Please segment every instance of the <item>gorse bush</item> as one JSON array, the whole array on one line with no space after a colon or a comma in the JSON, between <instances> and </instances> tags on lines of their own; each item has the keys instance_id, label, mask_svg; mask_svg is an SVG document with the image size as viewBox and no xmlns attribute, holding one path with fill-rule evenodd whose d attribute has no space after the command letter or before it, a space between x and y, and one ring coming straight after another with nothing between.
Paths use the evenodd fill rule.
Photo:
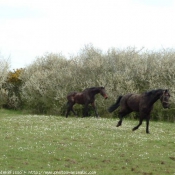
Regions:
<instances>
[{"instance_id":1,"label":"gorse bush","mask_svg":"<svg viewBox=\"0 0 175 175\"><path fill-rule=\"evenodd\" d=\"M9 64L8 60L3 59L2 55L1 57L0 55L0 107L4 106L3 107L16 109L20 108L22 104L20 103L22 102L20 97L21 91L20 93L20 89L22 82L19 77L23 69L18 69L11 71L9 69Z\"/></svg>"},{"instance_id":2,"label":"gorse bush","mask_svg":"<svg viewBox=\"0 0 175 175\"><path fill-rule=\"evenodd\" d=\"M15 109L21 108L22 107L21 92L21 88L22 82L20 78L19 78L22 73L25 70L21 68L20 69L12 70L14 71L9 71L5 85L5 86L8 91L8 99L6 105L5 103L6 108Z\"/></svg>"},{"instance_id":3,"label":"gorse bush","mask_svg":"<svg viewBox=\"0 0 175 175\"><path fill-rule=\"evenodd\" d=\"M164 89L166 88L170 90L172 107L174 107L175 79L175 50L163 50L158 52L138 50L134 48L128 48L124 50L118 50L113 48L104 53L99 49L95 48L91 45L87 45L75 56L73 56L69 59L60 54L47 54L41 57L37 58L35 62L26 68L24 72L21 74L20 78L23 82L21 92L21 97L25 107L35 112L42 113L62 115L65 113L65 105L67 100L66 97L69 92L74 91L81 91L88 87L99 86L105 86L109 99L105 100L99 95L96 96L96 100L99 113L106 117L111 116L107 111L107 109L116 99L119 95L123 95L127 93L140 93L142 92L160 88ZM162 109L161 105L157 104L155 107L155 117ZM81 106L75 105L76 110L82 110Z\"/></svg>"}]
</instances>

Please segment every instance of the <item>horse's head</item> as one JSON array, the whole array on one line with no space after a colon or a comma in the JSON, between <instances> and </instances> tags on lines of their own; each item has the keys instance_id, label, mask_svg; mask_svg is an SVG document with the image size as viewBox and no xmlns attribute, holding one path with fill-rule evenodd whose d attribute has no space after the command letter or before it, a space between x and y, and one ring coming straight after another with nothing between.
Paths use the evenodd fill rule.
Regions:
<instances>
[{"instance_id":1,"label":"horse's head","mask_svg":"<svg viewBox=\"0 0 175 175\"><path fill-rule=\"evenodd\" d=\"M170 95L167 89L162 91L164 92L163 93L161 97L160 96L160 100L161 102L163 107L165 108L169 108L170 105L169 102Z\"/></svg>"},{"instance_id":2,"label":"horse's head","mask_svg":"<svg viewBox=\"0 0 175 175\"><path fill-rule=\"evenodd\" d=\"M100 87L100 93L106 100L108 97L106 93L105 88L105 87Z\"/></svg>"}]
</instances>

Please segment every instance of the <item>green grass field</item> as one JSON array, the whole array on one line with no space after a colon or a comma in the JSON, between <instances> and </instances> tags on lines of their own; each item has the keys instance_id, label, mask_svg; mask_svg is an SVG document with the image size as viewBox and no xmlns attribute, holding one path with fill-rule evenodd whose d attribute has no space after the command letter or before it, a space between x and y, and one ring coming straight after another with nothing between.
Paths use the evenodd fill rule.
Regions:
<instances>
[{"instance_id":1,"label":"green grass field","mask_svg":"<svg viewBox=\"0 0 175 175\"><path fill-rule=\"evenodd\" d=\"M57 116L28 115L17 112L2 110L1 108L0 113L0 138L1 142L0 157L0 174L4 173L9 174L77 174L120 175L133 175L137 174L144 175L158 175L175 174L175 127L174 123L156 122L150 121L150 134L145 134L145 121L143 124L137 131L133 132L132 129L138 122L133 120L124 120L122 126L118 128L114 127L119 119L76 118L72 117L68 118Z\"/></svg>"}]
</instances>

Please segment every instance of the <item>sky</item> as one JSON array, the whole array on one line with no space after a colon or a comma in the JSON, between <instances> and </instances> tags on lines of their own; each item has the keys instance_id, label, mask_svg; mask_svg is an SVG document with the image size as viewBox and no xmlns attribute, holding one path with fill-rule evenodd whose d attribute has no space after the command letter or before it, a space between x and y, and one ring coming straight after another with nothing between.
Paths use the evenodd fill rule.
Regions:
<instances>
[{"instance_id":1,"label":"sky","mask_svg":"<svg viewBox=\"0 0 175 175\"><path fill-rule=\"evenodd\" d=\"M33 61L38 57L42 56L46 53L61 53L68 58L72 55L76 55L85 45L92 44L95 48L99 48L104 52L111 48L116 48L123 49L128 47L143 48L147 50L153 50L171 48L175 49L175 0L0 0L0 59L8 59L12 69L23 68L34 62Z\"/></svg>"}]
</instances>

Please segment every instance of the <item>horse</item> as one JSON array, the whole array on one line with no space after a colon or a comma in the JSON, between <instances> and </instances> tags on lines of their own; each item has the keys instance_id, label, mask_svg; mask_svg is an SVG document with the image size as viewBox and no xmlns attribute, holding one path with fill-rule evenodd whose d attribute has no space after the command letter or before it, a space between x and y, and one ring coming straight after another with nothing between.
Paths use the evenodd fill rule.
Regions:
<instances>
[{"instance_id":1,"label":"horse","mask_svg":"<svg viewBox=\"0 0 175 175\"><path fill-rule=\"evenodd\" d=\"M66 119L68 116L70 111L72 111L75 116L77 116L77 115L74 110L73 107L75 103L80 104L85 106L84 112L83 115L84 118L88 111L88 105L91 104L94 109L96 117L97 117L98 119L99 115L97 111L97 109L95 105L95 95L99 93L106 99L108 98L107 93L106 95L105 87L90 87L92 88L87 88L81 92L72 92L67 95L67 106Z\"/></svg>"},{"instance_id":2,"label":"horse","mask_svg":"<svg viewBox=\"0 0 175 175\"><path fill-rule=\"evenodd\" d=\"M132 129L134 131L138 129L141 124L142 126L142 122L145 118L146 122L146 133L149 134L149 126L150 114L153 108L154 103L155 103L159 98L164 109L165 108L169 108L169 101L170 95L168 90L166 89L156 89L158 90L153 90L139 94L134 94L130 93L123 96L119 96L115 104L111 105L108 109L108 110L110 113L117 109L120 105L119 115L119 119L120 119L117 125L115 126L118 127L122 125L122 123L123 117L130 113L134 111L137 112L139 112L139 124Z\"/></svg>"}]
</instances>

